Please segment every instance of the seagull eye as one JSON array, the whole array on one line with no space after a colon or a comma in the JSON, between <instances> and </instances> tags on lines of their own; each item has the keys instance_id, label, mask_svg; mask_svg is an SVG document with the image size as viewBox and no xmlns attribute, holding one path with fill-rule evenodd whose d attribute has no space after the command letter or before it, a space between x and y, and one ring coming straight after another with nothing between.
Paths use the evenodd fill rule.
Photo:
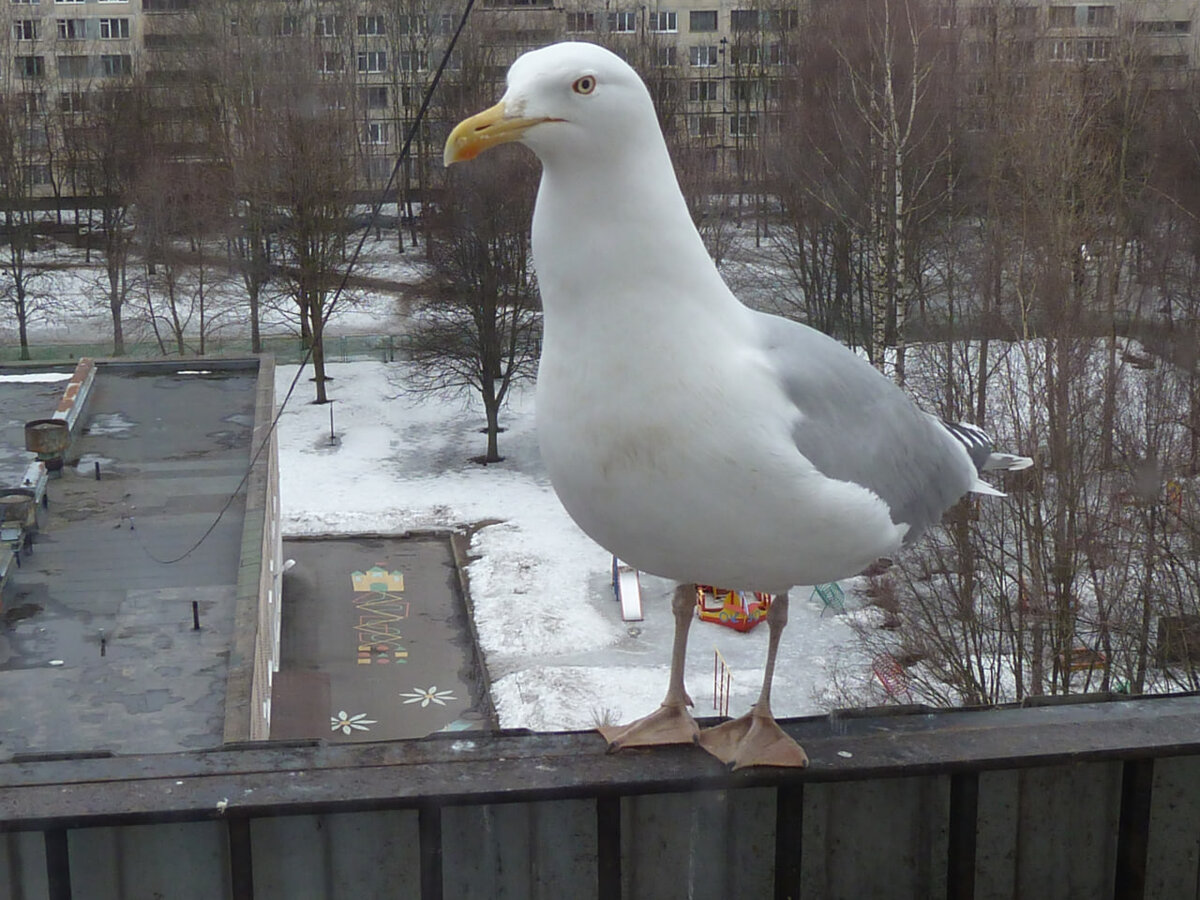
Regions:
<instances>
[{"instance_id":1,"label":"seagull eye","mask_svg":"<svg viewBox=\"0 0 1200 900\"><path fill-rule=\"evenodd\" d=\"M575 93L585 95L592 93L596 85L596 80L594 76L587 75L581 77L574 81L572 88Z\"/></svg>"}]
</instances>

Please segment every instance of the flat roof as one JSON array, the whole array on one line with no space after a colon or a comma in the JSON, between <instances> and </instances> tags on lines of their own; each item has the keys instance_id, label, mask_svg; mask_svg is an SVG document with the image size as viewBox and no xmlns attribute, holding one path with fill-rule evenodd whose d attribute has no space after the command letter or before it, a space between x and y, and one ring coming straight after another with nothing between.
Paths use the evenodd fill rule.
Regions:
<instances>
[{"instance_id":1,"label":"flat roof","mask_svg":"<svg viewBox=\"0 0 1200 900\"><path fill-rule=\"evenodd\" d=\"M24 425L30 420L52 417L67 380L70 376L70 369L0 367L0 490L20 486L30 463L36 458L34 454L25 450Z\"/></svg>"},{"instance_id":2,"label":"flat roof","mask_svg":"<svg viewBox=\"0 0 1200 900\"><path fill-rule=\"evenodd\" d=\"M246 502L245 476L250 460L259 362L189 361L99 365L66 467L49 481L32 552L24 555L5 588L0 636L0 760L22 753L109 750L116 752L163 752L214 746L222 741ZM50 400L29 418L49 418L64 387L59 383ZM193 629L193 602L202 627Z\"/></svg>"}]
</instances>

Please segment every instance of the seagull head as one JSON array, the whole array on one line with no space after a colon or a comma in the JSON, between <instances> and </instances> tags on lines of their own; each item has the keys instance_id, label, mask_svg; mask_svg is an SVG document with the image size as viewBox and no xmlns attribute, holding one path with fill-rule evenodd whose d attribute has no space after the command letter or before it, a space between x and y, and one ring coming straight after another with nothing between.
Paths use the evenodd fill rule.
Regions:
<instances>
[{"instance_id":1,"label":"seagull head","mask_svg":"<svg viewBox=\"0 0 1200 900\"><path fill-rule=\"evenodd\" d=\"M507 89L498 104L459 123L448 137L444 151L445 165L472 159L490 147L517 141L529 147L547 166L559 160L610 158L624 146L638 146L639 129L646 130L645 139L662 141L649 92L636 72L617 55L595 44L566 41L524 54L513 63L507 75Z\"/></svg>"}]
</instances>

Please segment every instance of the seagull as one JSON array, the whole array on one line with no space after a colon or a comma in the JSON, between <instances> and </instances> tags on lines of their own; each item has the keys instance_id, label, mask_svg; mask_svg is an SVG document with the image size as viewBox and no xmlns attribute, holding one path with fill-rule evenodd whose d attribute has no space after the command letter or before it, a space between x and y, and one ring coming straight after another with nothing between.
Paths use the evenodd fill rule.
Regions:
<instances>
[{"instance_id":1,"label":"seagull","mask_svg":"<svg viewBox=\"0 0 1200 900\"><path fill-rule=\"evenodd\" d=\"M731 767L808 765L804 750L776 724L771 711L771 685L791 587L847 578L912 542L967 492L1000 493L979 478L982 471L1025 468L1031 459L993 452L989 436L974 425L949 424L921 410L893 383L838 341L800 323L747 308L728 289L691 221L646 85L619 56L594 44L565 41L524 54L512 64L500 102L454 127L444 147L447 166L504 143L520 142L541 159L542 172L532 224L532 250L544 309L544 334L536 390L536 424L541 454L556 493L577 525L604 548L637 568L678 582L672 601L675 631L667 694L658 710L628 725L601 729L611 748L697 742ZM690 712L683 667L697 582L771 593L768 648L762 691L748 714L700 732Z\"/></svg>"}]
</instances>

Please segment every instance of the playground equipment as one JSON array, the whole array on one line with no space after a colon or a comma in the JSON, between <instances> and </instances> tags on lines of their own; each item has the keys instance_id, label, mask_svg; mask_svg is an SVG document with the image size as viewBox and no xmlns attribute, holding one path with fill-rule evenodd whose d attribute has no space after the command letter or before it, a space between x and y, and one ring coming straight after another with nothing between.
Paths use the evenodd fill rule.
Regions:
<instances>
[{"instance_id":1,"label":"playground equipment","mask_svg":"<svg viewBox=\"0 0 1200 900\"><path fill-rule=\"evenodd\" d=\"M876 655L872 662L872 672L883 687L889 699L907 702L912 700L908 676L903 667L893 655L887 652Z\"/></svg>"},{"instance_id":2,"label":"playground equipment","mask_svg":"<svg viewBox=\"0 0 1200 900\"><path fill-rule=\"evenodd\" d=\"M728 717L728 712L732 678L732 672L723 656L718 648L714 647L713 701L713 708L717 714L723 717Z\"/></svg>"},{"instance_id":3,"label":"playground equipment","mask_svg":"<svg viewBox=\"0 0 1200 900\"><path fill-rule=\"evenodd\" d=\"M836 614L845 612L845 599L843 590L837 582L815 585L813 591L810 595L810 600L816 595L823 603L821 618L830 608Z\"/></svg>"},{"instance_id":4,"label":"playground equipment","mask_svg":"<svg viewBox=\"0 0 1200 900\"><path fill-rule=\"evenodd\" d=\"M614 554L612 558L612 581L614 593L621 606L622 616L623 621L641 621L643 617L639 575L635 568L621 563Z\"/></svg>"},{"instance_id":5,"label":"playground equipment","mask_svg":"<svg viewBox=\"0 0 1200 900\"><path fill-rule=\"evenodd\" d=\"M743 632L749 631L765 618L771 603L771 594L759 592L743 592L714 587L709 585L697 585L697 605L699 618L703 621L713 622Z\"/></svg>"}]
</instances>

